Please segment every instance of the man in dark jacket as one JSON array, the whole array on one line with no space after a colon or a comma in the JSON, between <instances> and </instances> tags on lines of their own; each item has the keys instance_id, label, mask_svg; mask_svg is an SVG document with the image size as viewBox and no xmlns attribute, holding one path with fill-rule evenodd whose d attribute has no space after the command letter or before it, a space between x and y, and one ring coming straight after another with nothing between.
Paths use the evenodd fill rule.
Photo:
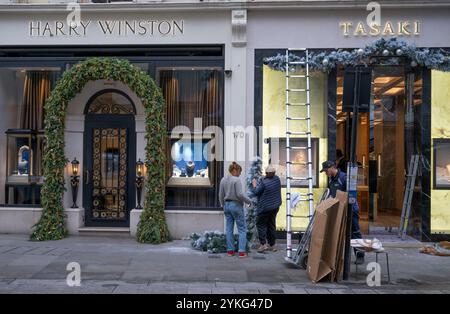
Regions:
<instances>
[{"instance_id":1,"label":"man in dark jacket","mask_svg":"<svg viewBox=\"0 0 450 314\"><path fill-rule=\"evenodd\" d=\"M256 223L257 227L260 246L257 251L262 254L265 251L276 251L275 246L274 248L276 237L276 216L282 203L281 194L281 183L279 177L275 175L275 168L270 165L265 169L266 175L259 183L259 185L255 179L251 182L253 187L252 191L254 195L258 196Z\"/></svg>"}]
</instances>

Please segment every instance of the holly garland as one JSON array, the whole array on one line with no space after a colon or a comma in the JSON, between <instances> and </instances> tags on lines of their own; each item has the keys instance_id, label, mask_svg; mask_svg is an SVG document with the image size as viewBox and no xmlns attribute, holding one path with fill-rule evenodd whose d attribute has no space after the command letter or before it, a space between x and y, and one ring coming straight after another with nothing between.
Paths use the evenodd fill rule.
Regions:
<instances>
[{"instance_id":1,"label":"holly garland","mask_svg":"<svg viewBox=\"0 0 450 314\"><path fill-rule=\"evenodd\" d=\"M312 51L309 55L309 61L310 69L319 71L328 72L340 65L349 66L363 65L368 66L374 63L385 65L399 65L407 63L412 67L419 66L446 72L450 71L450 53L444 49L438 48L417 48L414 44L410 44L403 40L395 37L388 39L381 38L362 48L350 50L346 49L342 49L321 51ZM274 70L285 71L286 54L277 54L276 56L265 58L264 63ZM300 56L293 54L289 54L289 62L305 61L305 57ZM296 70L294 66L292 70Z\"/></svg>"},{"instance_id":2,"label":"holly garland","mask_svg":"<svg viewBox=\"0 0 450 314\"><path fill-rule=\"evenodd\" d=\"M147 178L145 183L146 195L143 209L137 231L137 241L145 243L159 243L168 241L170 237L164 214L165 198L164 172L165 168L165 154L164 149L166 125L164 111L165 103L160 90L152 79L143 71L126 60L111 58L90 58L75 65L64 72L44 106L45 114L45 135L47 143L44 151L43 168L45 178L41 194L42 214L31 235L31 239L38 241L63 239L68 233L65 223L65 218L63 202L64 186L64 170L68 161L64 154L64 135L67 104L80 92L87 82L98 80L120 81L130 87L140 99L145 109L146 135L146 160Z\"/></svg>"}]
</instances>

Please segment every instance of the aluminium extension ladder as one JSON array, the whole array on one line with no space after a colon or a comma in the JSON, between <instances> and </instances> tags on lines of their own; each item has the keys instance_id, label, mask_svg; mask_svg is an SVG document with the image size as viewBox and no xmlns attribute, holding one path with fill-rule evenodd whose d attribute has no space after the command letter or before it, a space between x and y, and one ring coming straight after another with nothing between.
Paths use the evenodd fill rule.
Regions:
<instances>
[{"instance_id":1,"label":"aluminium extension ladder","mask_svg":"<svg viewBox=\"0 0 450 314\"><path fill-rule=\"evenodd\" d=\"M294 251L294 256L290 259L286 258L287 261L299 266L305 270L307 266L307 261L312 233L314 225L315 217L315 212L314 212L304 233L303 234L295 252ZM324 190L324 191L320 199L317 204L318 205L324 200L328 198L330 194L329 188Z\"/></svg>"},{"instance_id":2,"label":"aluminium extension ladder","mask_svg":"<svg viewBox=\"0 0 450 314\"><path fill-rule=\"evenodd\" d=\"M292 49L286 49L285 63L286 99L285 105L286 109L286 233L287 244L286 255L286 259L292 259L292 252L297 250L292 248L292 219L295 218L311 219L314 211L313 194L312 152L311 133L310 87L309 66L309 53L307 49ZM300 194L300 202L308 202L309 212L309 216L295 216L292 214L291 201L291 180L308 181L308 193L304 193ZM307 150L307 162L291 162L291 152L298 150ZM295 177L291 176L291 166L308 166L308 177ZM307 140L307 146L291 146L290 141L291 136L306 136ZM306 109L305 116L290 116L290 107L302 107ZM300 122L306 120L306 130L298 131L292 131L295 122ZM304 74L300 75L291 74L291 66L304 68ZM306 99L305 103L293 102L292 95L304 95ZM298 52L303 55L299 61L289 60L290 53ZM290 85L290 81L305 83L306 88L294 88Z\"/></svg>"},{"instance_id":3,"label":"aluminium extension ladder","mask_svg":"<svg viewBox=\"0 0 450 314\"><path fill-rule=\"evenodd\" d=\"M411 212L411 207L412 199L414 192L415 183L417 174L420 157L419 155L412 155L410 160L407 177L407 184L406 182L404 197L398 235L403 240L405 239L409 223Z\"/></svg>"}]
</instances>

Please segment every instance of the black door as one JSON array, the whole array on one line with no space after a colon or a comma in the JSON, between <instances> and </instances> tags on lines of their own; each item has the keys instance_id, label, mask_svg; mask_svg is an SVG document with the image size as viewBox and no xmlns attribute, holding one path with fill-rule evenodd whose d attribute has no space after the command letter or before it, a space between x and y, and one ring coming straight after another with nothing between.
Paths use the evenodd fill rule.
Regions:
<instances>
[{"instance_id":1,"label":"black door","mask_svg":"<svg viewBox=\"0 0 450 314\"><path fill-rule=\"evenodd\" d=\"M136 143L135 122L134 115L128 114L87 114L85 120L84 145L84 162L83 203L85 210L85 226L92 226L129 227L129 213L135 204L135 181Z\"/></svg>"}]
</instances>

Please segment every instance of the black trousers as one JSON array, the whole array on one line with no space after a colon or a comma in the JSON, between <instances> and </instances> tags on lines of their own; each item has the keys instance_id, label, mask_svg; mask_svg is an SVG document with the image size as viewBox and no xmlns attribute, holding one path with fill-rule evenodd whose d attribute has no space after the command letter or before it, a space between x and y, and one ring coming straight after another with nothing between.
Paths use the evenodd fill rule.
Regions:
<instances>
[{"instance_id":1,"label":"black trousers","mask_svg":"<svg viewBox=\"0 0 450 314\"><path fill-rule=\"evenodd\" d=\"M263 245L267 243L271 246L275 245L276 237L276 216L278 212L278 208L273 210L257 214L256 221L256 225L258 234L259 242Z\"/></svg>"}]
</instances>

